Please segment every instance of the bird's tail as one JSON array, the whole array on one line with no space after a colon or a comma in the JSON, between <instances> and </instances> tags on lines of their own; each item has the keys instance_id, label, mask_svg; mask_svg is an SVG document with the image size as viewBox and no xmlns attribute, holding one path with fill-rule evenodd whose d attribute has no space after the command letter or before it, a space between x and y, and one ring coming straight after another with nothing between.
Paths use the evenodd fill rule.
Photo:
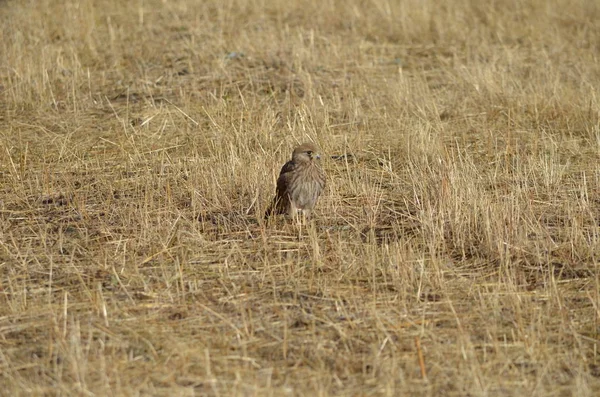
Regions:
<instances>
[{"instance_id":1,"label":"bird's tail","mask_svg":"<svg viewBox=\"0 0 600 397\"><path fill-rule=\"evenodd\" d=\"M268 219L269 218L273 215L276 204L275 199L269 206L265 212L264 217L264 219Z\"/></svg>"},{"instance_id":2,"label":"bird's tail","mask_svg":"<svg viewBox=\"0 0 600 397\"><path fill-rule=\"evenodd\" d=\"M281 200L277 197L275 197L265 212L264 218L267 219L274 215L280 214L281 212L281 206L280 204Z\"/></svg>"}]
</instances>

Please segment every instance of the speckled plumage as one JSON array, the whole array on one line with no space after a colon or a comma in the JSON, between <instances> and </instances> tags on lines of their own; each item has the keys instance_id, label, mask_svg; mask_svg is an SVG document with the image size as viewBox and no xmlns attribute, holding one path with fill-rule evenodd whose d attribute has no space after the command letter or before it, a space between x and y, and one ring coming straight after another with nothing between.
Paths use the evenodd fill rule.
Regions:
<instances>
[{"instance_id":1,"label":"speckled plumage","mask_svg":"<svg viewBox=\"0 0 600 397\"><path fill-rule=\"evenodd\" d=\"M304 143L294 149L291 160L286 163L282 168L277 182L276 195L271 205L266 213L266 217L275 214L284 214L289 217L295 217L299 212L308 218L316 204L320 195L324 189L326 184L326 179L325 174L319 165L320 157L318 148L312 143Z\"/></svg>"}]
</instances>

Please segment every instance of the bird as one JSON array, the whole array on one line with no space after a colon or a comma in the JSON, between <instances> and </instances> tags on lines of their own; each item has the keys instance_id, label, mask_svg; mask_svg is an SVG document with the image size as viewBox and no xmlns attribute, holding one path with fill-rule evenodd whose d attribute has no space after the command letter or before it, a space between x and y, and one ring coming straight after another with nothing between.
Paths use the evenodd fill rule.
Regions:
<instances>
[{"instance_id":1,"label":"bird","mask_svg":"<svg viewBox=\"0 0 600 397\"><path fill-rule=\"evenodd\" d=\"M269 218L272 215L278 215L283 214L290 218L294 218L301 214L304 218L308 219L326 185L326 176L320 165L320 156L318 147L314 144L309 142L297 146L293 151L291 160L285 163L281 169L277 182L275 196L270 206L265 213L265 218Z\"/></svg>"}]
</instances>

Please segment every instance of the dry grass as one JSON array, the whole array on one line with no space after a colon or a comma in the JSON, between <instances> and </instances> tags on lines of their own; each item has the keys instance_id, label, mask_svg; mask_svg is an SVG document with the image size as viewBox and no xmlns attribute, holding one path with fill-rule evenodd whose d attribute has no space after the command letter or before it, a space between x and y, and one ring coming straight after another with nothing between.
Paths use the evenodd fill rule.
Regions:
<instances>
[{"instance_id":1,"label":"dry grass","mask_svg":"<svg viewBox=\"0 0 600 397\"><path fill-rule=\"evenodd\" d=\"M414 0L178 1L140 0L24 1L0 1L0 164L0 382L6 395L182 395L261 396L306 395L591 396L600 394L599 322L600 306L600 61L600 4L584 0L500 0L495 2ZM330 179L311 225L265 224L260 217L272 197L276 175L297 141L314 140L332 157L324 165Z\"/></svg>"}]
</instances>

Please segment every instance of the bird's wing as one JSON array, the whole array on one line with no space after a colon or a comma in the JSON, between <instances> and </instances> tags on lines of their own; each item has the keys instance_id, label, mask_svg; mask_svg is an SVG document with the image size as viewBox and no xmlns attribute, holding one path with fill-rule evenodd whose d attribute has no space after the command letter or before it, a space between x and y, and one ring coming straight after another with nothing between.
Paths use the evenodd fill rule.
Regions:
<instances>
[{"instance_id":1,"label":"bird's wing","mask_svg":"<svg viewBox=\"0 0 600 397\"><path fill-rule=\"evenodd\" d=\"M288 162L284 164L280 172L277 182L277 197L283 197L286 192L292 176L296 168L296 164L292 161L288 161Z\"/></svg>"},{"instance_id":2,"label":"bird's wing","mask_svg":"<svg viewBox=\"0 0 600 397\"><path fill-rule=\"evenodd\" d=\"M289 161L283 165L277 180L276 194L271 204L265 214L265 218L267 218L273 214L283 214L287 211L287 207L289 204L289 199L286 195L288 186L293 175L293 171L296 169L296 165L293 161Z\"/></svg>"},{"instance_id":3,"label":"bird's wing","mask_svg":"<svg viewBox=\"0 0 600 397\"><path fill-rule=\"evenodd\" d=\"M283 165L282 168L280 172L280 176L289 172L291 172L295 170L296 168L296 164L294 161L290 160Z\"/></svg>"}]
</instances>

